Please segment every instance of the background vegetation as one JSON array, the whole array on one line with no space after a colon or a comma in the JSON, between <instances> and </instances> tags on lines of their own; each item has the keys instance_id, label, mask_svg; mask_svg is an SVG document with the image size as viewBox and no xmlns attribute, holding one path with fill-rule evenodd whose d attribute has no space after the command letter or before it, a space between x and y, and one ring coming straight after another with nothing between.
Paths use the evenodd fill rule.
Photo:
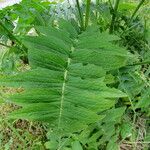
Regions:
<instances>
[{"instance_id":1,"label":"background vegetation","mask_svg":"<svg viewBox=\"0 0 150 150\"><path fill-rule=\"evenodd\" d=\"M9 150L30 150L41 150L48 149L53 150L57 149L62 150L122 150L149 150L150 146L150 82L149 78L150 70L150 4L149 0L96 0L93 2L87 0L80 2L76 0L73 6L69 1L52 2L37 0L22 0L21 3L0 10L0 97L0 149ZM70 127L65 123L60 127L66 131L59 137L54 127L49 125L55 123L48 120L53 120L55 115L45 121L43 116L38 111L39 118L33 112L37 107L27 100L35 98L42 101L46 97L53 98L43 89L44 97L36 97L39 91L32 91L30 88L34 89L38 81L41 81L38 75L42 76L42 83L46 80L47 74L42 72L61 70L61 66L66 67L66 64L61 64L58 60L63 59L66 55L59 55L59 58L55 56L51 57L45 52L42 53L38 47L46 46L46 40L50 45L54 39L52 46L47 48L52 48L58 51L64 47L61 44L65 43L65 49L72 45L73 49L87 50L81 53L73 53L69 51L67 57L78 63L83 63L83 65L74 66L72 65L70 76L80 77L84 81L84 86L88 89L88 93L81 93L83 87L80 80L76 80L79 90L72 89L70 92L73 100L79 102L74 104L79 113L76 115L69 106L66 111L70 112L70 108L73 113L68 113L69 118L76 119ZM91 90L95 90L95 86L101 88L104 94L99 96L101 101L95 101L99 94L90 95ZM88 50L97 49L101 48L101 55L93 51L94 57ZM24 92L24 86L28 86L28 93L19 97L15 96ZM86 102L84 111L80 108L84 100L84 96L86 96ZM42 67L50 70L39 70L35 71L33 67ZM49 72L49 77L55 79L55 72ZM49 110L45 105L41 105L40 109ZM99 81L99 77L101 81L98 86L93 80ZM52 67L45 67L48 63ZM38 36L37 40L31 37ZM71 78L70 83L75 82ZM68 133L66 127L70 128ZM22 103L19 101L26 99ZM21 112L19 108L23 108ZM85 124L89 126L83 127ZM57 31L57 28L62 29ZM98 114L98 119L95 118Z\"/></svg>"}]
</instances>

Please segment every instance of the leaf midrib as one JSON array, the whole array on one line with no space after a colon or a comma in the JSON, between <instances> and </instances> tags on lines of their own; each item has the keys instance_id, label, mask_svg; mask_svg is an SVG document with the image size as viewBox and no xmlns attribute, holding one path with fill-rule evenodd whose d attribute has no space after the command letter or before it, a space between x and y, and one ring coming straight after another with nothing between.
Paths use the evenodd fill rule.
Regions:
<instances>
[{"instance_id":1,"label":"leaf midrib","mask_svg":"<svg viewBox=\"0 0 150 150\"><path fill-rule=\"evenodd\" d=\"M63 109L64 99L65 91L66 83L68 72L68 71L69 70L65 69L64 76L64 81L62 86L62 90L61 94L62 92L61 96L60 109L59 116L58 125L58 129L62 128L61 127L61 121ZM68 58L67 63L67 67L70 65L71 59L72 58Z\"/></svg>"}]
</instances>

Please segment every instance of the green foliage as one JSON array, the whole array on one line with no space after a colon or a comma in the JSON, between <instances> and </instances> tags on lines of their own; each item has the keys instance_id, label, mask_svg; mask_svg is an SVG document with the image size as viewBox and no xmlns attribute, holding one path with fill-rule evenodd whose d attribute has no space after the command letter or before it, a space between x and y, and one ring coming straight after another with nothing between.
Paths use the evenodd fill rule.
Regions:
<instances>
[{"instance_id":1,"label":"green foliage","mask_svg":"<svg viewBox=\"0 0 150 150\"><path fill-rule=\"evenodd\" d=\"M80 131L86 128L88 124L94 123L104 118L104 115L97 114L114 106L116 98L127 96L125 94L116 89L107 87L104 81L106 71L117 69L125 65L128 55L126 50L112 43L113 40L119 39L115 36L111 36L106 33L100 33L97 28L89 27L89 29L81 34L78 34L75 28L68 21L60 20L58 29L53 27L46 28L44 27L37 27L39 35L38 37L24 37L24 43L27 48L28 46L29 63L33 69L24 73L2 79L1 80L1 85L22 87L25 91L19 94L10 97L11 101L22 106L22 109L12 113L10 117L13 118L21 118L41 121L49 123L49 126L54 129L54 132L62 137L69 133ZM73 144L73 147L79 146L79 144ZM58 147L62 144L60 139ZM108 64L107 58L110 60ZM59 36L63 34L63 37Z\"/></svg>"},{"instance_id":2,"label":"green foliage","mask_svg":"<svg viewBox=\"0 0 150 150\"><path fill-rule=\"evenodd\" d=\"M0 11L0 46L8 48L7 53L5 53L6 59L3 59L2 64L0 70L4 72L9 72L13 71L14 68L16 69L17 67L9 67L6 69L5 65L9 63L7 61L8 59L10 64L16 63L13 61L18 61L18 59L12 61L14 58L15 54L17 58L21 58L24 63L28 63L27 53L27 49L23 44L20 37L24 35L31 34L35 34L35 30L34 32L33 27L35 25L42 25L47 26L51 21L51 15L49 14L50 8L50 4L57 4L54 2L47 2L38 0L29 0L31 1L26 0L22 0L19 4L16 4L12 6L7 7L1 10ZM0 52L0 58L2 54Z\"/></svg>"},{"instance_id":3,"label":"green foliage","mask_svg":"<svg viewBox=\"0 0 150 150\"><path fill-rule=\"evenodd\" d=\"M128 0L121 1L117 0L101 1L97 0L93 3L88 0L81 3L77 1L77 6L73 6L66 2L62 4L64 5L36 0L23 0L20 4L14 5L0 11L0 16L1 20L0 25L0 44L2 47L0 58L0 64L1 70L0 85L4 87L19 87L20 91L10 95L9 97L2 92L1 95L1 100L5 99L10 102L16 104L20 109L12 112L7 118L12 119L16 121L21 118L41 122L48 127L47 134L47 139L41 139L37 140L25 131L24 134L18 136L18 129L11 126L12 132L16 135L9 138L5 142L3 134L0 134L2 138L1 143L1 147L7 149L11 149L15 142L16 136L21 140L23 136L27 138L22 145L18 142L17 146L29 149L72 150L106 150L133 149L143 149L148 150L150 130L149 126L150 106L150 84L149 79L150 69L149 65L150 53L150 39L149 34L150 30L149 13L149 1L147 0L136 2ZM25 69L21 74L19 66L29 64L32 69ZM10 119L6 125L14 124ZM29 139L31 143L29 147L28 143ZM4 117L1 121L5 121Z\"/></svg>"}]
</instances>

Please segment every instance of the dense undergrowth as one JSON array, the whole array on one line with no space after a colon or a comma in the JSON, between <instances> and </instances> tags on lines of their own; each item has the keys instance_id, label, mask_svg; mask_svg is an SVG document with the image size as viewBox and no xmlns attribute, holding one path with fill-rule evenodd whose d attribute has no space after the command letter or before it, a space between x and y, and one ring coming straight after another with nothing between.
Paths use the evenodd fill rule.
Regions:
<instances>
[{"instance_id":1,"label":"dense undergrowth","mask_svg":"<svg viewBox=\"0 0 150 150\"><path fill-rule=\"evenodd\" d=\"M129 0L115 0L101 1L97 0L93 2L87 0L80 2L76 0L74 6L68 2L52 2L36 0L22 0L21 3L0 10L0 88L1 92L0 103L0 149L9 150L30 150L43 150L47 149L54 150L136 150L149 150L150 146L150 83L149 79L150 69L150 2L146 0L133 1Z\"/></svg>"}]
</instances>

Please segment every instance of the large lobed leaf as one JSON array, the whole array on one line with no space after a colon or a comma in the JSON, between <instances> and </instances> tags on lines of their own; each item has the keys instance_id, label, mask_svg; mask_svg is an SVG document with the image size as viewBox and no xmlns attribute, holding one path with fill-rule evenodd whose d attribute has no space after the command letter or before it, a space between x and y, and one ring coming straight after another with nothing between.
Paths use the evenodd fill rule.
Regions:
<instances>
[{"instance_id":1,"label":"large lobed leaf","mask_svg":"<svg viewBox=\"0 0 150 150\"><path fill-rule=\"evenodd\" d=\"M68 133L81 130L89 124L100 120L103 116L97 114L114 106L116 98L127 96L117 89L107 87L104 82L105 76L107 72L124 66L128 57L126 50L115 45L112 42L118 39L116 36L109 35L106 33L100 33L98 29L93 26L83 33L79 34L74 26L67 21L61 20L58 28L50 27L37 27L36 29L40 34L36 37L28 37L24 38L24 43L28 48L29 61L32 68L31 70L26 72L2 79L1 80L1 85L20 87L24 88L24 92L11 96L9 100L23 107L20 110L16 111L11 114L11 118L23 118L41 121L49 123L52 128L60 133Z\"/></svg>"}]
</instances>

